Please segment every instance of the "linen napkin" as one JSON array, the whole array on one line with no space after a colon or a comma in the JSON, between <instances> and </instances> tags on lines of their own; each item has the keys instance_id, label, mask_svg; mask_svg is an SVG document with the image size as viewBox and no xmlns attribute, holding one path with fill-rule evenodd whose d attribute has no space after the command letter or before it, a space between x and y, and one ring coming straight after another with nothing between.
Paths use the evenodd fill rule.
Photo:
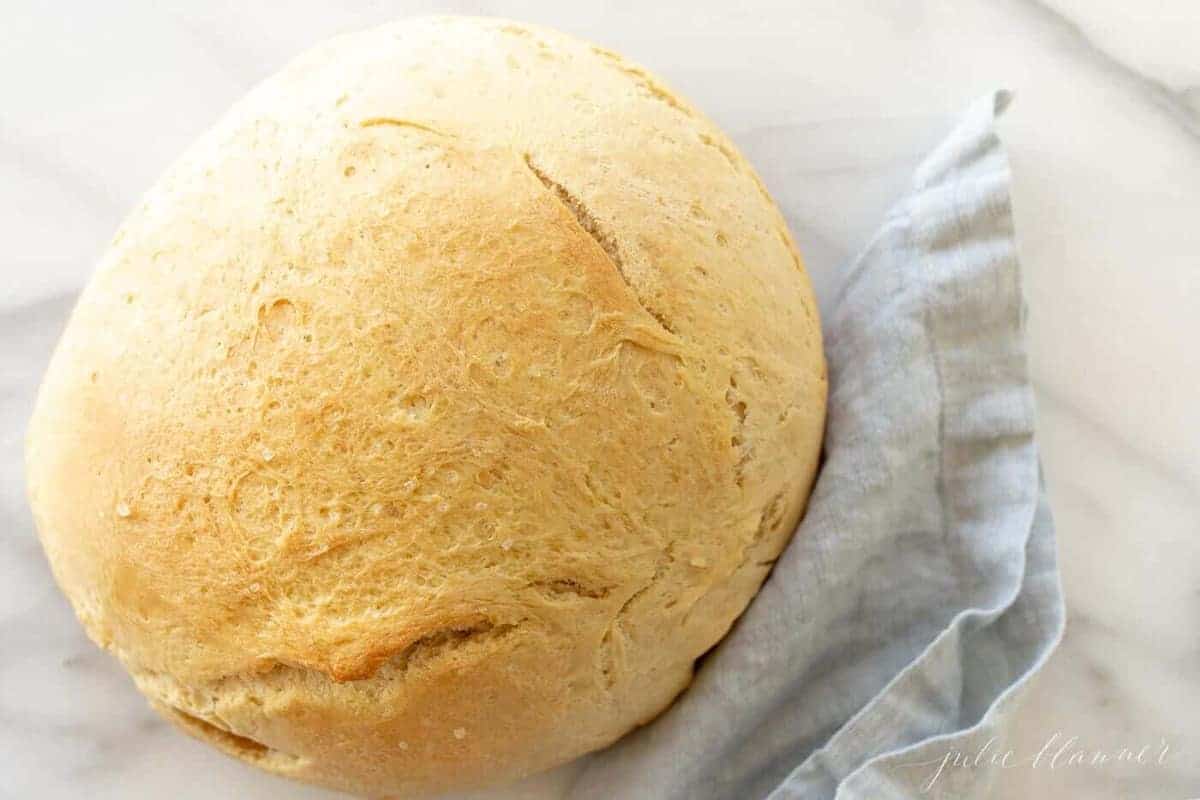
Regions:
<instances>
[{"instance_id":1,"label":"linen napkin","mask_svg":"<svg viewBox=\"0 0 1200 800\"><path fill-rule=\"evenodd\" d=\"M973 104L951 135L920 165L907 195L895 205L848 275L825 329L831 391L823 464L804 520L762 590L726 640L703 660L692 687L659 719L590 760L569 795L580 800L635 798L678 800L965 798L980 796L993 773L986 761L969 769L938 769L948 753L973 752L998 732L1026 681L1043 663L1061 636L1064 612L1055 554L1053 524L1042 483L1034 434L1034 410L1023 342L1024 310L1009 197L1009 163L993 126L1010 97L998 91Z\"/></svg>"}]
</instances>

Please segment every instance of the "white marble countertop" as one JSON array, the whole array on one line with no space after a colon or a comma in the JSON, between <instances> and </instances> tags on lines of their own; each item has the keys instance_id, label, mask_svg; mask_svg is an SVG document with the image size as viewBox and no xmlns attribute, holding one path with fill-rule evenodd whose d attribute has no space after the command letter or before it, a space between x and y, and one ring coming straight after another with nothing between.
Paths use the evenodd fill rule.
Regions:
<instances>
[{"instance_id":1,"label":"white marble countertop","mask_svg":"<svg viewBox=\"0 0 1200 800\"><path fill-rule=\"evenodd\" d=\"M1200 796L1200 211L1200 6L1192 0L966 0L736 3L696 0L659 3L341 2L185 3L4 0L0 55L0 521L0 798L334 797L258 773L167 729L145 705L115 663L88 643L49 576L25 506L21 462L23 431L37 382L75 295L118 222L167 163L244 91L301 49L328 35L406 14L433 11L493 14L540 22L601 42L649 66L726 127L785 208L824 301L919 159L971 99L999 85L1017 92L1002 126L1015 171L1015 206L1030 312L1031 349L1046 473L1055 510L1069 613L1069 632L1001 746L1029 759L1055 737L1087 752L1089 764L1022 765L1003 771L994 798L1194 798ZM567 798L571 766L487 798ZM1169 748L1163 763L1137 764L1117 756L1144 747ZM1096 750L1112 757L1106 765L1091 764Z\"/></svg>"}]
</instances>

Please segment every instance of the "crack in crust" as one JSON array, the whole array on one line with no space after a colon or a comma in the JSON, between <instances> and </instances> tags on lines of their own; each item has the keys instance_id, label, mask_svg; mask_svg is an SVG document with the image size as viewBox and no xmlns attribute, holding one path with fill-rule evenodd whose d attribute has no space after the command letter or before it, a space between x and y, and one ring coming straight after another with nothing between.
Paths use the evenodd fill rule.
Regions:
<instances>
[{"instance_id":1,"label":"crack in crust","mask_svg":"<svg viewBox=\"0 0 1200 800\"><path fill-rule=\"evenodd\" d=\"M386 661L389 677L395 677L418 665L443 657L461 648L468 643L500 638L512 632L517 626L513 624L501 625L486 620L477 624L465 627L452 627L441 630L417 639Z\"/></svg>"},{"instance_id":2,"label":"crack in crust","mask_svg":"<svg viewBox=\"0 0 1200 800\"><path fill-rule=\"evenodd\" d=\"M213 720L206 719L179 708L161 703L153 702L158 710L191 735L216 747L224 752L252 763L278 770L301 766L308 760L303 757L280 751L254 739L235 732Z\"/></svg>"},{"instance_id":3,"label":"crack in crust","mask_svg":"<svg viewBox=\"0 0 1200 800\"><path fill-rule=\"evenodd\" d=\"M263 690L286 682L290 676L306 676L317 681L342 684L347 683L388 682L404 679L408 671L433 663L469 646L505 638L521 628L521 622L498 624L485 618L476 622L447 626L412 640L398 649L386 650L382 648L364 663L360 663L353 672L337 666L316 666L274 658L263 659L252 669L228 673L189 687L181 686L166 673L127 665L131 672L153 682L165 682L174 689L184 689L204 698L204 702L188 702L192 709L189 713L196 712L207 703L215 703L221 694L232 689Z\"/></svg>"},{"instance_id":4,"label":"crack in crust","mask_svg":"<svg viewBox=\"0 0 1200 800\"><path fill-rule=\"evenodd\" d=\"M632 78L635 84L649 97L665 104L690 118L697 116L694 111L674 94L658 83L656 79L643 69L628 62L621 56L614 52L598 46L591 46L591 51L607 63L617 70Z\"/></svg>"},{"instance_id":5,"label":"crack in crust","mask_svg":"<svg viewBox=\"0 0 1200 800\"><path fill-rule=\"evenodd\" d=\"M453 135L424 124L415 121L398 118L386 117L373 117L361 121L358 125L362 128L381 126L406 127L434 134L434 135L454 138Z\"/></svg>"},{"instance_id":6,"label":"crack in crust","mask_svg":"<svg viewBox=\"0 0 1200 800\"><path fill-rule=\"evenodd\" d=\"M608 597L611 591L611 587L605 586L589 586L570 578L559 578L561 579L535 581L529 584L530 587L552 597L565 596L572 596L591 599L602 599Z\"/></svg>"},{"instance_id":7,"label":"crack in crust","mask_svg":"<svg viewBox=\"0 0 1200 800\"><path fill-rule=\"evenodd\" d=\"M524 162L531 173L536 176L546 189L552 192L562 205L570 211L579 225L603 250L615 271L626 285L637 302L667 333L674 335L675 329L668 319L660 312L654 309L643 300L625 270L624 261L617 242L613 236L601 226L597 219L580 199L561 184L552 178L537 165L529 154L524 154Z\"/></svg>"},{"instance_id":8,"label":"crack in crust","mask_svg":"<svg viewBox=\"0 0 1200 800\"><path fill-rule=\"evenodd\" d=\"M497 624L485 617L476 621L450 625L397 646L384 643L377 650L344 663L332 663L328 669L314 670L339 683L378 678L392 680L403 677L408 670L444 657L470 644L502 638L517 630L518 624ZM280 662L274 669L311 669L305 666L294 666Z\"/></svg>"},{"instance_id":9,"label":"crack in crust","mask_svg":"<svg viewBox=\"0 0 1200 800\"><path fill-rule=\"evenodd\" d=\"M623 634L621 630L622 622L635 603L667 575L675 561L674 542L666 544L653 574L628 596L611 618L601 639L599 659L601 677L606 690L611 692L619 679L624 653Z\"/></svg>"},{"instance_id":10,"label":"crack in crust","mask_svg":"<svg viewBox=\"0 0 1200 800\"><path fill-rule=\"evenodd\" d=\"M703 144L718 151L726 160L733 171L739 175L743 172L738 158L730 148L712 136L706 133L700 133L698 137Z\"/></svg>"},{"instance_id":11,"label":"crack in crust","mask_svg":"<svg viewBox=\"0 0 1200 800\"><path fill-rule=\"evenodd\" d=\"M762 508L756 529L750 541L743 549L736 571L743 569L750 561L755 552L768 536L777 532L782 524L785 507L785 498L787 489L775 494L769 502ZM769 559L759 559L753 562L757 567L772 566L778 557L777 554Z\"/></svg>"},{"instance_id":12,"label":"crack in crust","mask_svg":"<svg viewBox=\"0 0 1200 800\"><path fill-rule=\"evenodd\" d=\"M750 445L747 441L745 433L748 408L744 400L739 396L736 376L730 375L729 386L724 397L734 419L733 432L730 441L730 446L735 452L737 456L734 467L734 480L737 486L743 487L745 471L751 457Z\"/></svg>"}]
</instances>

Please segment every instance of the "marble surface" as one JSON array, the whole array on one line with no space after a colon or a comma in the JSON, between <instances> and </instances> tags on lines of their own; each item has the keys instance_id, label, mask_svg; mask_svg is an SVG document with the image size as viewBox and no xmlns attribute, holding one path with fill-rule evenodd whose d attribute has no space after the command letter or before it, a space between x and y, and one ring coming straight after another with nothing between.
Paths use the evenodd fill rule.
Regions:
<instances>
[{"instance_id":1,"label":"marble surface","mask_svg":"<svg viewBox=\"0 0 1200 800\"><path fill-rule=\"evenodd\" d=\"M1015 753L991 795L997 798L1200 798L1200 347L1200 6L1192 0L991 0L813 2L606 4L455 2L73 2L1 1L0 44L0 522L0 798L184 798L322 798L335 796L264 776L171 731L149 711L114 662L87 642L49 576L25 506L21 461L23 431L38 379L75 296L118 222L174 155L251 85L321 37L407 14L434 11L493 14L542 22L601 42L652 68L724 126L759 169L790 218L824 302L917 161L971 99L999 85L1015 89L1016 100L1001 126L1015 170L1015 207L1029 303L1031 348L1045 467L1057 518L1070 625L1062 647L1036 682L1015 725L993 749ZM484 798L569 798L570 766ZM1143 764L1120 755L1151 749Z\"/></svg>"}]
</instances>

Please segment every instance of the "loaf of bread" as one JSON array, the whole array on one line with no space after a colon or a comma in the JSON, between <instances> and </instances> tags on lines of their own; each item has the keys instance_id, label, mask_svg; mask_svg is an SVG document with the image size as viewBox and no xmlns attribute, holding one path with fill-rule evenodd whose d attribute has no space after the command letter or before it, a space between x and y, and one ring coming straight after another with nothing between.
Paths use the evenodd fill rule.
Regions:
<instances>
[{"instance_id":1,"label":"loaf of bread","mask_svg":"<svg viewBox=\"0 0 1200 800\"><path fill-rule=\"evenodd\" d=\"M826 378L815 299L785 222L750 165L711 122L643 69L611 52L548 30L493 19L412 19L322 43L251 92L169 170L119 230L80 299L46 375L31 424L27 455L31 504L53 571L91 637L118 657L156 709L183 728L233 755L281 775L358 793L410 796L513 779L604 746L658 714L688 685L695 660L720 640L757 591L802 513L816 469L824 420Z\"/></svg>"}]
</instances>

